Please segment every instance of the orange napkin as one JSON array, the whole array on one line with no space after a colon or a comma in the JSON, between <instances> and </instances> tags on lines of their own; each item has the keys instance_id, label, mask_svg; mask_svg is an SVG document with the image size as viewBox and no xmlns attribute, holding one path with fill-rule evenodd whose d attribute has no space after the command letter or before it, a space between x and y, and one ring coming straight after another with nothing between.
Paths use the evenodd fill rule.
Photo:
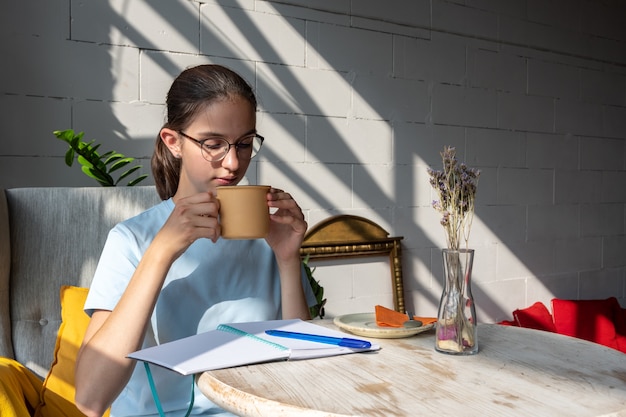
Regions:
<instances>
[{"instance_id":1,"label":"orange napkin","mask_svg":"<svg viewBox=\"0 0 626 417\"><path fill-rule=\"evenodd\" d=\"M403 327L403 323L408 320L408 315L396 311L379 305L375 305L375 312L376 322L378 326L385 327ZM437 318L427 317L422 317L414 316L414 319L421 321L423 325L426 325L437 321Z\"/></svg>"}]
</instances>

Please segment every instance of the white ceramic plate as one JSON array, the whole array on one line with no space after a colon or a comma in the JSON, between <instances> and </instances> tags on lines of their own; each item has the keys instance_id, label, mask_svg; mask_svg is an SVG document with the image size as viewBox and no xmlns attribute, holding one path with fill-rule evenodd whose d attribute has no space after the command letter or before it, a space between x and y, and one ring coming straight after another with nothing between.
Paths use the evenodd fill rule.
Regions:
<instances>
[{"instance_id":1,"label":"white ceramic plate","mask_svg":"<svg viewBox=\"0 0 626 417\"><path fill-rule=\"evenodd\" d=\"M375 313L358 313L345 315L334 318L334 324L340 328L356 335L377 338L401 338L413 336L433 328L434 322L417 328L380 327L376 324Z\"/></svg>"}]
</instances>

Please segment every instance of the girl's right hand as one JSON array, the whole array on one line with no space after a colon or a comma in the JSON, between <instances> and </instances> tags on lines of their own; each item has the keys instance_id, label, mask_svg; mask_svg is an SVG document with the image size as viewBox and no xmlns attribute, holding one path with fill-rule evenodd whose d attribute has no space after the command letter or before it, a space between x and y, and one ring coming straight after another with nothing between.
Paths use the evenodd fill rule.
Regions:
<instances>
[{"instance_id":1,"label":"girl's right hand","mask_svg":"<svg viewBox=\"0 0 626 417\"><path fill-rule=\"evenodd\" d=\"M175 202L175 208L155 238L162 242L171 246L175 253L175 257L179 256L196 240L200 238L207 238L214 242L218 239L221 234L220 224L218 220L219 202L212 192L206 192L182 198Z\"/></svg>"}]
</instances>

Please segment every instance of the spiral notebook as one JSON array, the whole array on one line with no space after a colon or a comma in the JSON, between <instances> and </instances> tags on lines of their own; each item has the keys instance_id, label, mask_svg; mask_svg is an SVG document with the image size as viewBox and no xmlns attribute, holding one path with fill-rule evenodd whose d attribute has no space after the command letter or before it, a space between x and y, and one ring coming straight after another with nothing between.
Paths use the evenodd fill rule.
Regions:
<instances>
[{"instance_id":1,"label":"spiral notebook","mask_svg":"<svg viewBox=\"0 0 626 417\"><path fill-rule=\"evenodd\" d=\"M266 335L265 330L279 330L342 338L350 336L345 333L304 321L295 318L294 320L274 320L270 321L222 324L214 330L145 349L132 353L127 357L161 366L185 375L189 375L206 371L273 361L307 359L378 350L380 346L372 342L371 347L362 349L349 348L303 340L291 339Z\"/></svg>"}]
</instances>

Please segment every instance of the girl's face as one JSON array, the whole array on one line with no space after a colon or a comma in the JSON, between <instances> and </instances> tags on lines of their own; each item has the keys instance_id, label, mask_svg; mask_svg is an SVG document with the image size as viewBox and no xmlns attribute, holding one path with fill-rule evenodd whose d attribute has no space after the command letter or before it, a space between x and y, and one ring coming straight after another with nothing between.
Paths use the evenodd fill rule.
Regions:
<instances>
[{"instance_id":1,"label":"girl's face","mask_svg":"<svg viewBox=\"0 0 626 417\"><path fill-rule=\"evenodd\" d=\"M181 171L178 189L175 197L178 198L209 191L215 192L217 186L238 184L245 174L250 163L250 159L245 157L239 157L235 144L244 139L248 139L250 135L256 133L256 116L252 105L246 100L239 96L235 96L216 101L206 106L183 132L188 136L198 140L222 138L231 144L227 154L224 158L218 161L209 162L202 156L201 147L197 142L171 130L173 146L167 145L175 155L179 154L181 159Z\"/></svg>"}]
</instances>

